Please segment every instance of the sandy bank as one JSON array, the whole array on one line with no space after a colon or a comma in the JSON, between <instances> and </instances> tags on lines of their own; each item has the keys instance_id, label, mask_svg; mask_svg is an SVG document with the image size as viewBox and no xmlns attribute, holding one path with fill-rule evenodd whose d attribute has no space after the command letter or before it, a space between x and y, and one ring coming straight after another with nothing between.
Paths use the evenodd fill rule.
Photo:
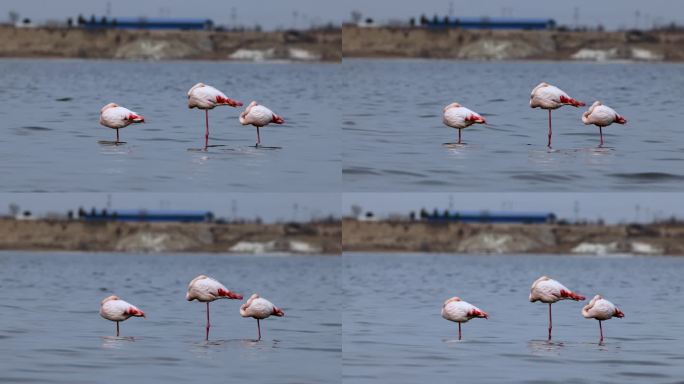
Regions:
<instances>
[{"instance_id":1,"label":"sandy bank","mask_svg":"<svg viewBox=\"0 0 684 384\"><path fill-rule=\"evenodd\" d=\"M580 32L558 31L470 30L385 27L381 28L362 28L351 26L344 26L342 32L343 37L342 50L344 57L386 58L434 58L492 60L584 60L596 61L617 60L652 61L684 61L684 31L632 32Z\"/></svg>"},{"instance_id":2,"label":"sandy bank","mask_svg":"<svg viewBox=\"0 0 684 384\"><path fill-rule=\"evenodd\" d=\"M88 30L77 28L16 28L4 26L0 28L0 57L78 58L121 59L147 59L152 60L175 59L224 60L245 60L250 61L273 60L309 61L341 61L341 30L326 30L278 32L155 31L121 30Z\"/></svg>"},{"instance_id":3,"label":"sandy bank","mask_svg":"<svg viewBox=\"0 0 684 384\"><path fill-rule=\"evenodd\" d=\"M343 230L342 241L344 251L389 252L431 252L516 254L525 253L573 254L601 254L622 253L660 255L684 255L684 225L664 224L640 226L620 225L571 225L549 224L530 225L524 224L474 224L452 223L402 222L383 221L379 222L362 222L354 220L344 220L342 226Z\"/></svg>"},{"instance_id":4,"label":"sandy bank","mask_svg":"<svg viewBox=\"0 0 684 384\"><path fill-rule=\"evenodd\" d=\"M306 254L339 254L341 250L341 223L276 224L154 223L92 222L49 220L26 221L22 220L0 219L0 249L11 250L117 251L128 252L174 252L265 253L282 252Z\"/></svg>"}]
</instances>

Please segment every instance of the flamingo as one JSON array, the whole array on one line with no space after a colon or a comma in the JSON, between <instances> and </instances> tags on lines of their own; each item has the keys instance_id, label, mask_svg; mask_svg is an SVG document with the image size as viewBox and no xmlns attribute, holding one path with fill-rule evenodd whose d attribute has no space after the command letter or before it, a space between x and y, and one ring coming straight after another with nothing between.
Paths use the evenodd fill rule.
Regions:
<instances>
[{"instance_id":1,"label":"flamingo","mask_svg":"<svg viewBox=\"0 0 684 384\"><path fill-rule=\"evenodd\" d=\"M443 123L450 127L458 129L458 144L462 144L461 137L461 130L475 123L480 124L485 124L486 122L484 118L477 113L467 108L462 106L459 103L455 102L444 107L443 112Z\"/></svg>"},{"instance_id":2,"label":"flamingo","mask_svg":"<svg viewBox=\"0 0 684 384\"><path fill-rule=\"evenodd\" d=\"M202 83L196 83L188 92L188 107L191 109L196 108L205 110L205 122L206 126L205 135L205 151L208 147L209 128L208 117L208 110L221 105L228 105L234 107L238 107L244 104L229 98L223 93L214 87L206 85Z\"/></svg>"},{"instance_id":3,"label":"flamingo","mask_svg":"<svg viewBox=\"0 0 684 384\"><path fill-rule=\"evenodd\" d=\"M604 142L602 132L602 128L612 124L613 123L624 124L627 122L625 118L617 113L616 111L609 107L604 105L599 101L595 101L592 105L582 116L582 122L586 125L593 124L599 127L600 133L600 141L599 148L603 146Z\"/></svg>"},{"instance_id":4,"label":"flamingo","mask_svg":"<svg viewBox=\"0 0 684 384\"><path fill-rule=\"evenodd\" d=\"M267 125L270 123L283 124L284 120L281 116L277 115L265 106L259 105L256 101L252 101L240 115L239 120L242 125L252 125L256 127L257 131L257 141L255 147L257 147L261 144L260 137L259 128Z\"/></svg>"},{"instance_id":5,"label":"flamingo","mask_svg":"<svg viewBox=\"0 0 684 384\"><path fill-rule=\"evenodd\" d=\"M201 302L206 302L206 312L207 316L206 331L206 340L208 340L210 325L210 318L209 303L217 299L237 299L241 300L243 296L229 290L222 284L213 278L204 275L200 275L196 277L189 283L186 298L188 301L197 300Z\"/></svg>"},{"instance_id":6,"label":"flamingo","mask_svg":"<svg viewBox=\"0 0 684 384\"><path fill-rule=\"evenodd\" d=\"M116 335L118 338L120 334L119 327L119 322L126 320L132 316L137 317L145 317L144 312L138 308L114 295L112 295L102 300L100 310L100 316L108 320L116 322Z\"/></svg>"},{"instance_id":7,"label":"flamingo","mask_svg":"<svg viewBox=\"0 0 684 384\"><path fill-rule=\"evenodd\" d=\"M556 302L562 300L571 299L577 301L585 300L585 297L577 294L573 292L557 281L546 276L542 276L533 283L529 297L530 302L540 301L549 304L549 317L548 340L551 341L552 329L552 314L551 305Z\"/></svg>"},{"instance_id":8,"label":"flamingo","mask_svg":"<svg viewBox=\"0 0 684 384\"><path fill-rule=\"evenodd\" d=\"M115 103L108 103L101 109L100 120L100 124L109 128L116 129L116 140L115 144L120 144L119 133L119 129L126 127L133 123L144 123L145 121L143 116L126 108L122 107Z\"/></svg>"},{"instance_id":9,"label":"flamingo","mask_svg":"<svg viewBox=\"0 0 684 384\"><path fill-rule=\"evenodd\" d=\"M284 312L269 301L261 297L255 293L240 307L240 315L243 317L251 317L257 319L258 333L258 337L257 341L261 341L260 320L270 317L271 315L280 317L284 316Z\"/></svg>"},{"instance_id":10,"label":"flamingo","mask_svg":"<svg viewBox=\"0 0 684 384\"><path fill-rule=\"evenodd\" d=\"M544 82L542 82L532 90L530 98L530 107L535 108L539 107L548 110L549 118L548 147L551 148L552 135L551 112L553 109L557 109L564 105L571 105L575 107L585 106L585 103L572 98L566 93L560 89L554 86Z\"/></svg>"},{"instance_id":11,"label":"flamingo","mask_svg":"<svg viewBox=\"0 0 684 384\"><path fill-rule=\"evenodd\" d=\"M467 302L463 301L458 297L452 297L443 303L441 314L444 319L458 323L459 337L460 341L462 337L461 328L461 324L467 322L473 318L483 318L488 319L487 313Z\"/></svg>"},{"instance_id":12,"label":"flamingo","mask_svg":"<svg viewBox=\"0 0 684 384\"><path fill-rule=\"evenodd\" d=\"M613 317L622 318L624 317L624 313L616 306L611 302L605 299L601 295L597 295L585 306L584 306L581 312L583 316L588 319L594 318L599 321L600 335L600 339L599 343L603 342L604 338L602 330L602 321L607 320Z\"/></svg>"}]
</instances>

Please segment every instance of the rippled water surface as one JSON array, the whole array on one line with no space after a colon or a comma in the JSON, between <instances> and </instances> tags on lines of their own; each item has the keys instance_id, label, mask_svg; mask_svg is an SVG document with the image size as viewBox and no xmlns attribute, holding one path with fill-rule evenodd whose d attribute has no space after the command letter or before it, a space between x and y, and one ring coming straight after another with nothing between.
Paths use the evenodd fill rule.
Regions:
<instances>
[{"instance_id":1,"label":"rippled water surface","mask_svg":"<svg viewBox=\"0 0 684 384\"><path fill-rule=\"evenodd\" d=\"M220 378L232 382L287 383L339 383L341 371L340 257L175 255L66 254L2 252L0 260L0 383L35 382L53 383L132 382L216 382ZM205 307L203 303L185 301L187 283L199 273L207 273L219 279L230 288L246 296L256 291L286 311L285 317L262 320L262 342L255 342L257 321L240 317L238 300L222 300L211 304L212 325L209 343L204 341ZM102 319L98 314L100 299L114 293L145 311L148 319L133 318L121 323L121 337L115 337L115 323Z\"/></svg>"},{"instance_id":2,"label":"rippled water surface","mask_svg":"<svg viewBox=\"0 0 684 384\"><path fill-rule=\"evenodd\" d=\"M339 191L341 159L338 99L334 93L341 81L337 64L253 64L214 62L145 62L58 60L5 60L0 60L0 173L4 176L0 188L5 191L226 191ZM203 111L187 108L187 90L198 81L214 85L229 96L245 103L255 99L284 117L286 124L261 129L262 145L283 147L276 150L251 148L257 139L254 127L240 125L237 119L242 108L219 107L209 112L210 144L224 145L206 151L187 151L204 146L205 115ZM115 140L115 131L98 124L101 106L113 101L146 116L146 124L132 125L120 131L123 146L102 145L97 142Z\"/></svg>"},{"instance_id":3,"label":"rippled water surface","mask_svg":"<svg viewBox=\"0 0 684 384\"><path fill-rule=\"evenodd\" d=\"M349 191L370 191L390 188L403 191L434 191L569 190L584 191L611 190L682 190L684 186L684 132L681 128L682 113L681 102L684 97L684 64L673 64L526 62L465 62L434 60L345 60L342 65L346 83L340 92L343 103L343 182ZM564 107L553 112L554 141L553 152L546 149L548 115L546 111L529 107L530 90L543 80L567 91L572 96L589 104L599 99L626 117L628 125L613 125L604 129L606 148L598 149L598 128L581 124L581 115L587 108ZM442 125L442 108L455 100L485 116L490 126L473 126L463 130L464 146L442 146L457 139L457 130Z\"/></svg>"},{"instance_id":4,"label":"rippled water surface","mask_svg":"<svg viewBox=\"0 0 684 384\"><path fill-rule=\"evenodd\" d=\"M631 257L483 256L350 254L343 256L343 282L345 299L343 321L343 377L346 382L438 383L472 382L543 383L622 383L627 382L682 383L684 323L678 320L684 312L682 273L684 269L684 259L667 257ZM547 305L528 302L529 287L542 273L555 277L571 289L586 296L601 294L625 311L625 318L604 321L605 343L599 346L598 322L581 317L582 303L566 301L553 304L554 340L550 345L547 341ZM488 312L490 320L474 319L463 325L463 341L458 341L458 324L441 319L440 312L443 301L456 295Z\"/></svg>"}]
</instances>

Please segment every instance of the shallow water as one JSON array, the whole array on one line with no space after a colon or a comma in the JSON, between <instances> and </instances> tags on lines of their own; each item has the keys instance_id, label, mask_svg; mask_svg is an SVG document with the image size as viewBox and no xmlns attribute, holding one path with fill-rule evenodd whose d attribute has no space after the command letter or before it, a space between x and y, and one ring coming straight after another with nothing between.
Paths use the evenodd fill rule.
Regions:
<instances>
[{"instance_id":1,"label":"shallow water","mask_svg":"<svg viewBox=\"0 0 684 384\"><path fill-rule=\"evenodd\" d=\"M337 64L269 64L210 62L135 62L88 60L30 60L0 59L0 121L0 173L12 177L4 177L0 189L4 191L215 191L339 191L341 159L338 99L334 93L341 81ZM255 99L284 117L285 125L264 127L261 131L262 145L281 146L279 150L255 149L256 133L253 127L240 125L237 119L242 108L220 107L209 111L210 144L226 145L199 152L187 150L204 147L205 116L203 111L187 108L187 90L200 81L217 87L233 98L246 103ZM122 146L100 145L98 141L110 141L116 138L115 130L98 125L101 106L113 101L144 115L147 123L120 129Z\"/></svg>"},{"instance_id":2,"label":"shallow water","mask_svg":"<svg viewBox=\"0 0 684 384\"><path fill-rule=\"evenodd\" d=\"M684 258L661 257L470 256L411 254L345 254L343 258L344 311L343 316L343 380L354 383L387 382L399 383L494 382L527 383L620 383L633 380L652 383L673 383L682 381L684 325L676 316L684 310L682 274L684 270ZM625 311L625 318L604 321L605 343L599 346L598 321L584 319L580 313L583 303L565 301L553 305L554 339L552 344L546 342L548 313L546 304L528 302L529 287L542 273L555 277L571 289L591 298L598 292ZM458 341L458 324L441 319L442 302L457 295L489 313L489 320L474 319L463 325L463 341Z\"/></svg>"},{"instance_id":3,"label":"shallow water","mask_svg":"<svg viewBox=\"0 0 684 384\"><path fill-rule=\"evenodd\" d=\"M434 60L344 60L342 67L346 83L340 92L344 110L342 116L344 150L343 157L343 181L347 191L370 191L391 188L396 191L526 191L535 190L592 191L619 190L678 191L684 189L684 132L679 123L682 119L681 101L684 97L684 64L672 64L529 62L466 62ZM628 124L623 126L615 124L604 129L605 148L598 150L599 138L597 127L582 125L581 115L587 108L563 107L553 112L553 151L547 150L548 111L529 108L530 91L541 81L547 81L567 91L572 96L589 104L599 99L626 117ZM462 131L466 145L446 147L441 144L457 141L457 130L442 125L442 108L455 100L485 116L490 126L472 126Z\"/></svg>"},{"instance_id":4,"label":"shallow water","mask_svg":"<svg viewBox=\"0 0 684 384\"><path fill-rule=\"evenodd\" d=\"M211 382L221 376L236 382L293 383L335 383L341 380L340 258L310 256L138 255L114 254L1 252L0 260L0 379L2 383L22 382L78 383L95 382ZM211 304L212 327L209 342L204 341L205 307L203 303L185 301L187 283L199 273L207 273L219 279L230 288L246 296L256 291L283 309L285 317L262 320L262 342L256 342L256 321L239 316L239 300L223 300ZM148 319L133 318L121 323L121 337L115 337L115 323L102 319L98 313L100 300L114 293L145 311Z\"/></svg>"}]
</instances>

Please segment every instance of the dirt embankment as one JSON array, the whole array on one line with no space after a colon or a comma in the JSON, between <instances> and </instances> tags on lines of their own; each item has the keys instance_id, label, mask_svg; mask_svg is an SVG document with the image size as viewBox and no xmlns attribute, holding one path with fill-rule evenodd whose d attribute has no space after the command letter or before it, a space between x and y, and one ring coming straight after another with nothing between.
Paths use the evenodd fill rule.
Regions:
<instances>
[{"instance_id":1,"label":"dirt embankment","mask_svg":"<svg viewBox=\"0 0 684 384\"><path fill-rule=\"evenodd\" d=\"M533 225L523 224L478 224L411 222L364 222L353 220L344 220L342 225L343 231L342 242L344 251L395 252L495 253L502 254L537 253L562 254L602 254L621 253L667 255L684 255L684 225L664 224L639 226L635 225L570 225L548 224Z\"/></svg>"},{"instance_id":2,"label":"dirt embankment","mask_svg":"<svg viewBox=\"0 0 684 384\"><path fill-rule=\"evenodd\" d=\"M342 51L344 57L389 58L438 58L461 59L510 60L522 59L549 60L599 60L684 61L684 31L610 32L529 31L439 29L386 27L382 28L363 28L344 25L342 32L343 38Z\"/></svg>"},{"instance_id":3,"label":"dirt embankment","mask_svg":"<svg viewBox=\"0 0 684 384\"><path fill-rule=\"evenodd\" d=\"M24 220L0 219L0 249L11 250L111 251L132 252L178 252L255 253L284 252L308 254L341 254L341 226L339 222L298 224L226 224L204 223L137 223L115 222L92 222L57 220Z\"/></svg>"},{"instance_id":4,"label":"dirt embankment","mask_svg":"<svg viewBox=\"0 0 684 384\"><path fill-rule=\"evenodd\" d=\"M0 28L0 57L83 58L114 59L150 59L155 60L174 59L227 60L256 60L330 61L337 62L341 61L341 42L342 38L340 30L322 30L279 32L229 32L207 31L149 31L127 30L89 30L78 28L17 28L4 26Z\"/></svg>"}]
</instances>

